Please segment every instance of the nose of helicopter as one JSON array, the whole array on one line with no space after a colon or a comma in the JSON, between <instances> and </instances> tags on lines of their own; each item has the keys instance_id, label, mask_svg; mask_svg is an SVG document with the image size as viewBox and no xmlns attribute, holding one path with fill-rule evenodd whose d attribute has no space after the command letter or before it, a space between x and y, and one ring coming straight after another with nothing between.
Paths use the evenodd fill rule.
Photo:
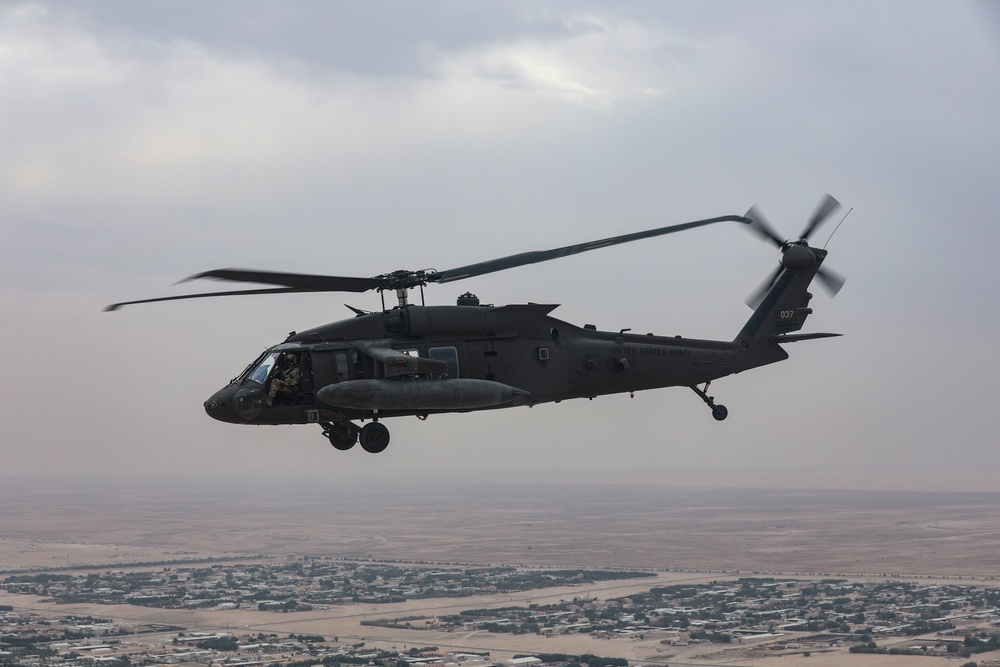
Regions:
<instances>
[{"instance_id":1,"label":"nose of helicopter","mask_svg":"<svg viewBox=\"0 0 1000 667\"><path fill-rule=\"evenodd\" d=\"M225 422L232 423L239 423L246 420L241 419L237 411L237 407L234 396L239 389L239 385L231 384L226 387L214 393L209 399L204 402L204 407L207 414L214 419Z\"/></svg>"}]
</instances>

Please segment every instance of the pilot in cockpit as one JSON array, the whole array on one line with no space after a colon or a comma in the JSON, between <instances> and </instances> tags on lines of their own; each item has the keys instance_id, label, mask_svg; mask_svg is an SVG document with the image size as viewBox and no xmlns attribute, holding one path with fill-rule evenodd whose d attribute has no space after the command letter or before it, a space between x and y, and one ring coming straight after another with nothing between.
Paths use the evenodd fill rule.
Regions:
<instances>
[{"instance_id":1,"label":"pilot in cockpit","mask_svg":"<svg viewBox=\"0 0 1000 667\"><path fill-rule=\"evenodd\" d=\"M286 353L283 357L282 362L271 381L266 402L267 407L271 407L276 396L280 393L286 396L289 403L298 391L301 378L301 372L296 354Z\"/></svg>"}]
</instances>

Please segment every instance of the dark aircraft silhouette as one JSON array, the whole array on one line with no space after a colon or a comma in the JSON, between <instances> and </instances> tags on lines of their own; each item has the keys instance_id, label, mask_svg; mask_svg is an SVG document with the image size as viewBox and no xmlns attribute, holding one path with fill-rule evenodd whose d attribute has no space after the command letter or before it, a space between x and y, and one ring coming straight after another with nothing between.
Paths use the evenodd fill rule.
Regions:
<instances>
[{"instance_id":1,"label":"dark aircraft silhouette","mask_svg":"<svg viewBox=\"0 0 1000 667\"><path fill-rule=\"evenodd\" d=\"M383 294L382 312L355 310L355 317L289 335L285 341L266 350L237 377L203 403L209 417L234 424L319 424L335 449L346 450L358 443L368 452L382 452L389 443L389 433L381 419L512 407L675 386L689 387L708 405L715 420L725 420L729 411L706 393L712 380L787 359L783 344L840 335L827 333L798 334L811 312L808 288L815 276L835 295L845 280L823 266L828 251L810 246L807 239L840 205L828 194L797 239L783 240L754 207L744 216L731 215L680 224L544 251L533 251L443 271L401 270L368 278L310 275L238 269L211 270L189 277L271 285L267 288L162 297L114 304L108 310L131 304L218 296L316 292L362 292L374 289ZM732 340L722 341L634 334L573 325L550 316L556 305L532 304L485 306L471 293L462 294L454 306L415 305L408 302L408 289L435 283L445 283L722 222L744 223L781 249L779 266L748 301L755 310ZM386 309L384 291L395 290L398 304Z\"/></svg>"}]
</instances>

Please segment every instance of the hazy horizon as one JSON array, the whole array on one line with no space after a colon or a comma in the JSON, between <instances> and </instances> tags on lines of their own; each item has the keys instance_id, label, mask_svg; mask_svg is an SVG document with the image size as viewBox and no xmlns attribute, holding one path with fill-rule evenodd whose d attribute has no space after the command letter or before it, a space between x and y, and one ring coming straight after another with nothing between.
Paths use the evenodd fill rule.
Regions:
<instances>
[{"instance_id":1,"label":"hazy horizon","mask_svg":"<svg viewBox=\"0 0 1000 667\"><path fill-rule=\"evenodd\" d=\"M1000 500L1000 493L989 474L970 476L966 484L958 485L946 476L924 475L898 483L892 476L871 471L865 476L852 476L842 471L827 471L823 476L811 471L776 472L768 475L689 471L656 478L632 474L588 478L577 474L560 476L456 475L451 473L423 474L418 477L339 475L327 478L320 474L303 475L293 479L260 471L221 476L214 471L181 474L134 473L129 475L92 473L81 475L0 475L0 490L12 493L29 489L40 493L112 495L118 493L148 493L154 495L198 495L220 493L249 498L264 495L310 497L322 496L331 489L345 490L363 497L394 493L422 496L442 491L449 493L473 493L483 490L498 493L528 488L608 491L630 489L680 494L713 492L836 495L859 494L900 496L957 497L965 495Z\"/></svg>"}]
</instances>

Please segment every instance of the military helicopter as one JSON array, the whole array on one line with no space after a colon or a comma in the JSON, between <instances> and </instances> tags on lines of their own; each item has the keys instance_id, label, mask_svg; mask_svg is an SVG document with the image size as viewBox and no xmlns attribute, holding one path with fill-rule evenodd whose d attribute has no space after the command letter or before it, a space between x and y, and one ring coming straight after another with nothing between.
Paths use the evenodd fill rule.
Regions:
<instances>
[{"instance_id":1,"label":"military helicopter","mask_svg":"<svg viewBox=\"0 0 1000 667\"><path fill-rule=\"evenodd\" d=\"M809 286L815 276L835 295L845 280L822 265L828 251L808 245L809 236L841 205L827 194L797 239L783 239L754 207L743 216L729 215L679 224L549 250L527 252L447 270L399 270L368 278L313 275L227 268L198 273L184 280L205 279L272 285L268 288L169 296L112 304L106 310L142 303L234 295L378 291L382 297L382 312L370 312L351 307L355 317L290 334L285 341L267 349L234 379L203 403L208 416L223 422L254 425L318 424L334 448L347 451L359 442L368 453L383 452L391 440L384 418L413 415L423 420L432 414L505 408L674 386L688 387L704 401L717 421L725 420L729 411L707 393L713 380L789 358L782 344L841 335L828 333L797 334L811 312ZM733 340L721 341L633 334L627 329L600 332L592 324L579 327L552 317L553 304L483 305L470 291L460 295L455 306L411 305L408 290L430 284L441 284L722 222L742 223L780 248L780 265L747 302L755 310ZM386 309L384 292L395 290L398 304Z\"/></svg>"}]
</instances>

